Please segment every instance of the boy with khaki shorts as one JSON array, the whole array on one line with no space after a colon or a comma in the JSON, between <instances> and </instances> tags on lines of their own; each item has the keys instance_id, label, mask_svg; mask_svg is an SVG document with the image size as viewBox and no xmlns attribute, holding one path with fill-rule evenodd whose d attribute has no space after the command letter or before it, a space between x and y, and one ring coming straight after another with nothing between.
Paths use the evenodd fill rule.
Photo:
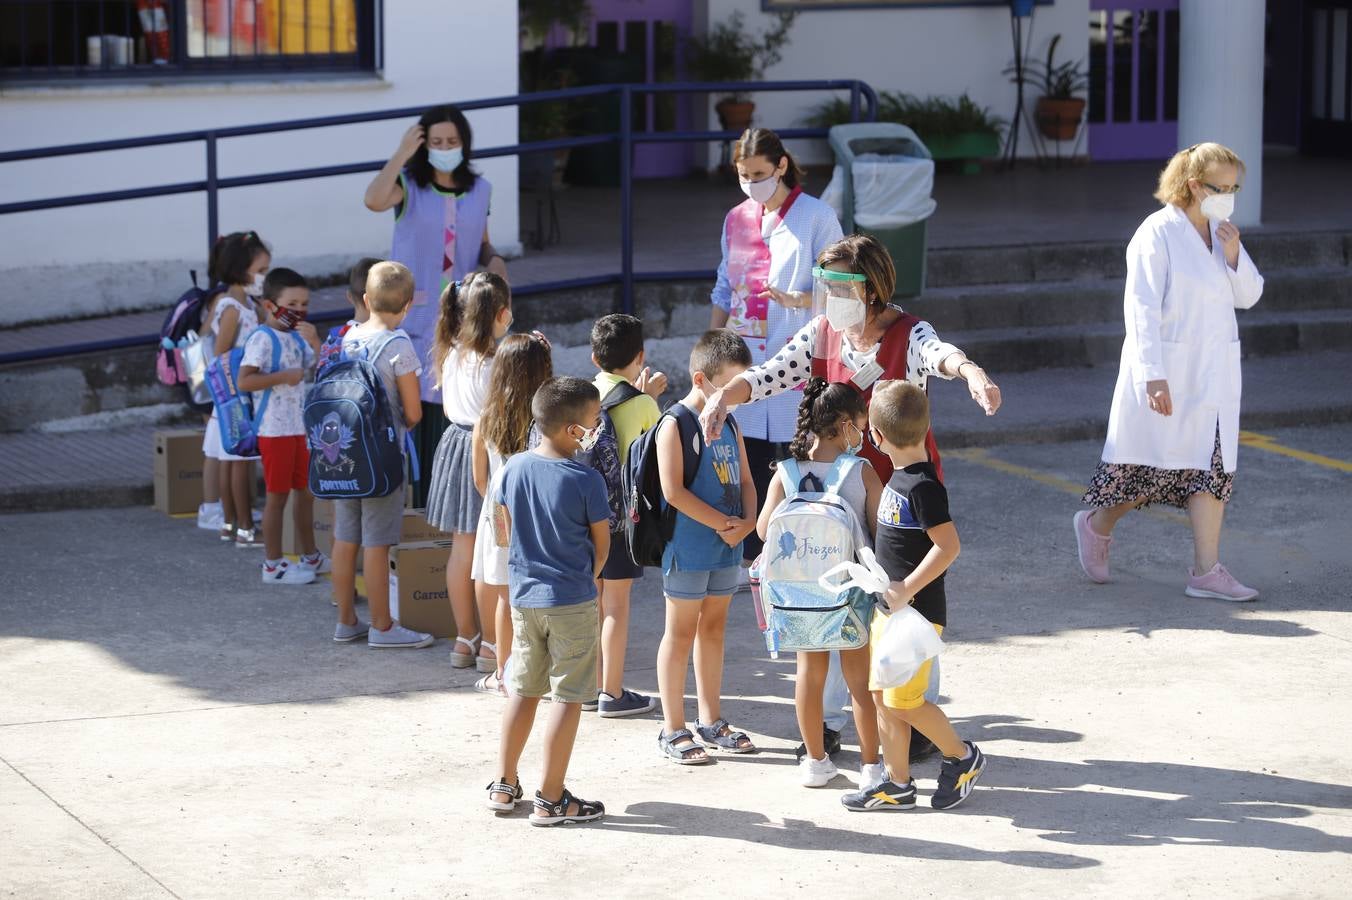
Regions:
<instances>
[{"instance_id":1,"label":"boy with khaki shorts","mask_svg":"<svg viewBox=\"0 0 1352 900\"><path fill-rule=\"evenodd\" d=\"M907 381L885 381L875 387L869 408L870 440L891 459L894 471L879 502L874 553L891 581L871 625L871 644L875 653L890 613L910 604L942 634L946 621L945 573L960 551L958 535L949 513L947 493L928 457L925 441L929 428L928 400L923 390ZM907 810L915 808L916 789L909 770L909 751L912 728L929 738L945 756L931 806L936 809L952 809L968 797L984 769L985 757L975 744L960 739L942 709L925 699L933 660L927 660L905 685L880 689L876 683L870 683L878 715L880 736L888 777L882 784L842 796L842 804L851 811Z\"/></svg>"},{"instance_id":2,"label":"boy with khaki shorts","mask_svg":"<svg viewBox=\"0 0 1352 900\"><path fill-rule=\"evenodd\" d=\"M593 447L601 431L599 392L589 381L561 376L543 383L532 400L532 414L543 439L538 448L512 456L503 467L497 492L492 498L497 545L508 548L509 595L514 633L512 653L508 664L510 693L503 715L498 779L488 786L488 807L496 812L511 812L523 795L517 764L532 730L539 699L547 695L554 701L546 729L542 779L530 820L533 825L548 826L597 820L605 813L602 803L578 799L565 789L566 772L579 724L582 703L596 698L598 618L596 585L610 548L609 507L605 481L595 469L572 459L576 451Z\"/></svg>"}]
</instances>

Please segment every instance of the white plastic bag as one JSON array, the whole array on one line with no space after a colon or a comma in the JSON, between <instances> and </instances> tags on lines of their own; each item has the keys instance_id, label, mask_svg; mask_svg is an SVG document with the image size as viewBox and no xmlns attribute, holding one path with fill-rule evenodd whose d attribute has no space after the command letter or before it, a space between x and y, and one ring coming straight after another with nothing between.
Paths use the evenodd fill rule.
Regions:
<instances>
[{"instance_id":1,"label":"white plastic bag","mask_svg":"<svg viewBox=\"0 0 1352 900\"><path fill-rule=\"evenodd\" d=\"M887 591L890 581L885 571L877 561L872 549L860 546L857 555L860 562L843 562L831 568L819 576L818 583L823 590L839 593L858 587L866 593L880 595ZM842 574L849 576L846 581L837 583L831 580Z\"/></svg>"},{"instance_id":2,"label":"white plastic bag","mask_svg":"<svg viewBox=\"0 0 1352 900\"><path fill-rule=\"evenodd\" d=\"M866 228L896 228L927 219L932 215L937 205L933 198L934 162L930 159L897 155L865 154L855 158L852 169L855 204L854 219L857 224Z\"/></svg>"},{"instance_id":3,"label":"white plastic bag","mask_svg":"<svg viewBox=\"0 0 1352 900\"><path fill-rule=\"evenodd\" d=\"M927 660L939 656L944 646L934 626L910 605L889 615L880 639L873 649L873 684L879 689L898 687L907 683Z\"/></svg>"}]
</instances>

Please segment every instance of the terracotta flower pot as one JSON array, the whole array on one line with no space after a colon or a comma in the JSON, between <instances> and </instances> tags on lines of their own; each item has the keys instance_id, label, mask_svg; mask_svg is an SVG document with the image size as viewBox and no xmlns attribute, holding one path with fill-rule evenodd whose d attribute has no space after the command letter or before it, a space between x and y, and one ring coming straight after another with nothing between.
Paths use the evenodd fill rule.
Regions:
<instances>
[{"instance_id":1,"label":"terracotta flower pot","mask_svg":"<svg viewBox=\"0 0 1352 900\"><path fill-rule=\"evenodd\" d=\"M750 126L755 107L753 102L746 102L724 99L715 106L723 130L743 132Z\"/></svg>"},{"instance_id":2,"label":"terracotta flower pot","mask_svg":"<svg viewBox=\"0 0 1352 900\"><path fill-rule=\"evenodd\" d=\"M1039 98L1035 106L1035 117L1040 131L1046 138L1061 141L1074 139L1078 131L1086 102L1083 98L1058 99L1044 96Z\"/></svg>"}]
</instances>

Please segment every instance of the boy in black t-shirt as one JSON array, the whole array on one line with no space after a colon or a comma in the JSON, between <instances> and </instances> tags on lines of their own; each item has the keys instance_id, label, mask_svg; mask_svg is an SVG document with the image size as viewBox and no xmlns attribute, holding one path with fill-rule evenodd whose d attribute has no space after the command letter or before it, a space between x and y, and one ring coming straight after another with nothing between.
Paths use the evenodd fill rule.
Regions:
<instances>
[{"instance_id":1,"label":"boy in black t-shirt","mask_svg":"<svg viewBox=\"0 0 1352 900\"><path fill-rule=\"evenodd\" d=\"M949 514L947 494L928 458L924 440L929 428L928 400L923 390L906 381L887 381L875 387L869 409L870 436L876 447L887 454L896 468L879 503L875 555L891 581L872 623L871 644L876 648L890 612L911 603L941 634L947 621L943 574L960 552L959 536ZM984 769L985 758L975 744L960 740L942 709L924 699L933 660L929 660L902 686L883 689L870 683L877 708L883 755L890 776L880 786L844 795L841 803L854 812L914 809L916 789L908 768L912 727L938 745L945 758L932 804L935 809L951 809L967 798Z\"/></svg>"}]
</instances>

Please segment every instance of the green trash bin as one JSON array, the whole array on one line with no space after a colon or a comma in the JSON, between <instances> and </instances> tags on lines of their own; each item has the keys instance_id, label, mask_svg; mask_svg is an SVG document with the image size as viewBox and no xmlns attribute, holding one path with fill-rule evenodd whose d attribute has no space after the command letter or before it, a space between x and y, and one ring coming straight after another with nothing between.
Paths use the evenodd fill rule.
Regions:
<instances>
[{"instance_id":1,"label":"green trash bin","mask_svg":"<svg viewBox=\"0 0 1352 900\"><path fill-rule=\"evenodd\" d=\"M890 251L898 275L894 298L918 297L924 290L926 273L927 221L935 206L932 198L933 162L929 151L912 130L901 124L876 122L838 125L830 128L829 141L842 171L843 206L842 227L846 235L855 232L873 235ZM869 191L869 197L856 197L856 187ZM856 212L865 217L858 222Z\"/></svg>"}]
</instances>

